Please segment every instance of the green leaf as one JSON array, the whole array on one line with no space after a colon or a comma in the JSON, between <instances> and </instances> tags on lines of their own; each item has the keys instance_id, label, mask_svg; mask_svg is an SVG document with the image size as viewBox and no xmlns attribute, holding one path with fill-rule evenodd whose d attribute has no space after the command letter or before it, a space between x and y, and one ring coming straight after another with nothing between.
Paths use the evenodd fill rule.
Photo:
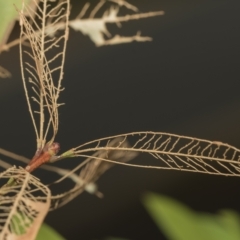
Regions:
<instances>
[{"instance_id":1,"label":"green leaf","mask_svg":"<svg viewBox=\"0 0 240 240\"><path fill-rule=\"evenodd\" d=\"M1 18L0 25L0 46L7 40L8 36L10 33L14 24L15 20L18 19L18 13L16 9L16 7L21 10L22 0L1 0L0 3L0 14ZM27 4L32 0L28 0L24 2Z\"/></svg>"},{"instance_id":2,"label":"green leaf","mask_svg":"<svg viewBox=\"0 0 240 240\"><path fill-rule=\"evenodd\" d=\"M64 238L52 228L49 226L45 224L43 224L40 229L37 236L36 240L44 240L48 239L55 240L65 240L65 238Z\"/></svg>"},{"instance_id":3,"label":"green leaf","mask_svg":"<svg viewBox=\"0 0 240 240\"><path fill-rule=\"evenodd\" d=\"M186 206L172 199L167 197L154 194L151 193L146 195L144 199L144 204L157 225L158 225L169 239L174 240L186 240L190 239L199 240L240 240L240 232L239 228L240 224L240 217L235 213L231 211L227 210L222 211L222 213L218 215L214 215L205 213L199 213L195 212Z\"/></svg>"},{"instance_id":4,"label":"green leaf","mask_svg":"<svg viewBox=\"0 0 240 240\"><path fill-rule=\"evenodd\" d=\"M240 239L240 218L239 214L231 210L222 210L218 213L220 214L216 217L218 217L219 221L226 230L227 231L235 238L232 239Z\"/></svg>"}]
</instances>

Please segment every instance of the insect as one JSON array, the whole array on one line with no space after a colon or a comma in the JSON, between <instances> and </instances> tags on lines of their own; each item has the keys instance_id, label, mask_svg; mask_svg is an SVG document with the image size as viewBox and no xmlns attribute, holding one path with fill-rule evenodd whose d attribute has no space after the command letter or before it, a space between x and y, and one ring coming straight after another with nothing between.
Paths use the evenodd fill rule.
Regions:
<instances>
[{"instance_id":1,"label":"insect","mask_svg":"<svg viewBox=\"0 0 240 240\"><path fill-rule=\"evenodd\" d=\"M42 150L37 151L37 152L33 158L26 167L25 169L29 172L31 172L33 171L41 165L48 162L59 152L60 148L60 147L59 143L55 143L55 142L51 144L46 144Z\"/></svg>"},{"instance_id":2,"label":"insect","mask_svg":"<svg viewBox=\"0 0 240 240\"><path fill-rule=\"evenodd\" d=\"M18 175L16 170L10 170L15 174L12 179L7 175L10 180L7 187L21 187L20 182L26 190L30 188L24 181L25 176L30 178L30 173L39 168L43 168L57 173L61 177L54 183L59 183L66 179L70 179L74 184L68 191L48 197L49 209L52 210L62 206L86 190L101 196L94 184L99 177L114 164L118 164L135 167L148 168L177 170L229 176L240 176L239 160L240 156L240 150L227 144L218 142L160 132L149 132L143 131L117 135L94 140L72 148L62 153L60 151L60 144L55 141L59 126L59 108L63 103L59 103L59 97L64 89L62 86L64 65L68 35L69 17L69 0L52 1L48 0L37 1L33 0L33 4L37 10L36 15L32 7L23 3L23 9L19 10L21 30L21 41L20 48L22 77L24 90L30 115L36 136L36 153L30 161L22 157L14 156L15 158L26 162L25 173L21 170ZM68 170L45 164L56 162L68 158L75 158L84 159L74 169ZM156 164L152 165L133 164L128 162L140 153L150 154L156 160ZM46 186L41 185L41 189L50 194ZM78 22L74 21L75 27ZM6 190L2 191L5 195Z\"/></svg>"},{"instance_id":3,"label":"insect","mask_svg":"<svg viewBox=\"0 0 240 240\"><path fill-rule=\"evenodd\" d=\"M42 0L40 8L35 1L36 8L38 9L35 19L34 17L27 18L26 15L32 16L33 9L25 4L20 12L21 34L22 43L20 48L22 76L24 89L30 114L36 135L37 149L35 155L25 168L28 172L32 172L43 164L50 162L55 162L67 158L76 157L86 159L78 166L60 179L62 180L76 171L88 165L97 167L93 172L98 176L97 172L98 167L103 165L110 166L114 163L136 167L180 170L220 175L239 176L239 164L238 159L240 154L238 149L227 144L219 144L215 141L211 141L165 133L157 132L139 132L123 134L118 135L95 140L81 145L71 149L59 155L60 145L54 141L58 131L59 121L59 115L58 110L62 103L59 103L59 97L62 91L63 70L68 36L69 14L69 0L50 1ZM150 154L157 160L154 166L131 164L126 162L132 157L141 152ZM88 183L94 179L94 173L84 182Z\"/></svg>"}]
</instances>

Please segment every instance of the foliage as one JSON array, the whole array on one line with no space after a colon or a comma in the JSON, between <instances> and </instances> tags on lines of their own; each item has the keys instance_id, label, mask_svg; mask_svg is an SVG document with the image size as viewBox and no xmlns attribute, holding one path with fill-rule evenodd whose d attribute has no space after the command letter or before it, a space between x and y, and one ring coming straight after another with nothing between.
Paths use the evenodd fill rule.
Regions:
<instances>
[{"instance_id":1,"label":"foliage","mask_svg":"<svg viewBox=\"0 0 240 240\"><path fill-rule=\"evenodd\" d=\"M15 22L16 19L18 19L18 14L15 7L14 6L20 9L22 4L21 1L17 0L10 0L6 1L0 1L0 14L1 18L0 25L0 46L6 42ZM29 0L25 2L27 3L25 4L29 4L30 1L31 3L31 0Z\"/></svg>"},{"instance_id":2,"label":"foliage","mask_svg":"<svg viewBox=\"0 0 240 240\"><path fill-rule=\"evenodd\" d=\"M168 239L175 240L188 240L192 239L197 240L227 240L236 240L240 239L240 216L236 212L229 210L221 210L217 215L206 213L199 213L192 210L186 206L168 197L150 193L144 197L143 202L147 210L159 228L164 232Z\"/></svg>"},{"instance_id":3,"label":"foliage","mask_svg":"<svg viewBox=\"0 0 240 240\"><path fill-rule=\"evenodd\" d=\"M66 240L63 237L52 228L48 225L44 224L43 223L38 233L36 240L43 240L47 239L56 240Z\"/></svg>"}]
</instances>

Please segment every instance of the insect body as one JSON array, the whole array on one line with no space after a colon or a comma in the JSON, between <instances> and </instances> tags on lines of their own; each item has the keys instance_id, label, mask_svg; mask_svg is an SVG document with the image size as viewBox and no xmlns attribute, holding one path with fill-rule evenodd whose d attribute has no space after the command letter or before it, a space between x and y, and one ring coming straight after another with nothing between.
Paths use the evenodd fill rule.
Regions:
<instances>
[{"instance_id":1,"label":"insect body","mask_svg":"<svg viewBox=\"0 0 240 240\"><path fill-rule=\"evenodd\" d=\"M42 150L38 151L26 167L25 169L29 172L31 172L35 170L37 168L43 164L44 164L50 161L52 157L53 157L59 152L60 148L60 144L55 142L53 143L47 143Z\"/></svg>"}]
</instances>

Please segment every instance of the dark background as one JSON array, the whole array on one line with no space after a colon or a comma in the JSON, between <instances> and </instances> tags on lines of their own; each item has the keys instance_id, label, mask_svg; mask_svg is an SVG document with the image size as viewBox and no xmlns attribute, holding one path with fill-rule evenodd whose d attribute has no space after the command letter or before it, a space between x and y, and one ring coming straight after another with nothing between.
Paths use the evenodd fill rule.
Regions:
<instances>
[{"instance_id":1,"label":"dark background","mask_svg":"<svg viewBox=\"0 0 240 240\"><path fill-rule=\"evenodd\" d=\"M240 74L239 70L240 38L240 0L174 0L168 1L146 0L136 1L130 3L137 5L142 12L163 10L167 13L163 16L123 24L119 31L115 25L108 26L110 30L126 35L134 35L139 29L145 35L153 37L153 42L127 44L96 48L89 38L71 30L68 44L65 68L64 83L66 89L60 99L67 104L60 108L60 128L56 141L60 142L63 151L95 138L136 131L156 131L167 132L226 142L237 147L240 147ZM222 208L230 208L240 212L240 180L235 177L222 177L173 171L139 169L117 166L105 174L99 181L99 188L105 195L104 199L99 199L85 192L66 206L49 214L46 221L68 239L102 239L107 236L114 236L132 239L165 239L155 226L141 203L141 198L148 190L167 195L179 200L196 210L215 212ZM20 74L18 48L16 47L1 55L1 65L9 69L14 77L6 79L0 81L0 129L0 147L7 149L30 158L35 152L35 138L24 95ZM78 12L84 1L75 1L73 11ZM11 39L18 37L19 29L16 25Z\"/></svg>"}]
</instances>

